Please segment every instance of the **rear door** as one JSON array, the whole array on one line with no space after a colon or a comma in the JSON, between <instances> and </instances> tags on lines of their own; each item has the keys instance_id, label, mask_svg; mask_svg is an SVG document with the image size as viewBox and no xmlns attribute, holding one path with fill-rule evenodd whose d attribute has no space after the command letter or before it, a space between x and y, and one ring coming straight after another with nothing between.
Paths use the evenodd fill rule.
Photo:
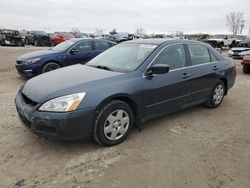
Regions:
<instances>
[{"instance_id":1,"label":"rear door","mask_svg":"<svg viewBox=\"0 0 250 188\"><path fill-rule=\"evenodd\" d=\"M78 43L71 48L67 54L66 59L66 65L71 65L80 63L84 64L86 63L93 58L94 51L93 50L93 44L92 40L85 40L87 41L82 41Z\"/></svg>"},{"instance_id":2,"label":"rear door","mask_svg":"<svg viewBox=\"0 0 250 188\"><path fill-rule=\"evenodd\" d=\"M104 51L111 47L111 43L110 43L107 41L103 41L99 40L101 41L93 41L94 45L93 57L97 56L98 55Z\"/></svg>"},{"instance_id":3,"label":"rear door","mask_svg":"<svg viewBox=\"0 0 250 188\"><path fill-rule=\"evenodd\" d=\"M200 102L208 98L211 91L216 82L219 78L219 74L221 70L221 67L219 62L216 58L207 47L199 44L187 44L189 56L192 66L192 85L191 89L192 93L192 101L190 102Z\"/></svg>"},{"instance_id":4,"label":"rear door","mask_svg":"<svg viewBox=\"0 0 250 188\"><path fill-rule=\"evenodd\" d=\"M170 69L169 73L143 77L143 99L145 107L145 117L151 117L160 114L173 112L183 107L187 104L190 99L191 93L190 88L191 72L191 68L187 66L187 60L185 50L183 44L175 44L166 47L160 52L151 65L158 64L165 64L169 65Z\"/></svg>"}]
</instances>

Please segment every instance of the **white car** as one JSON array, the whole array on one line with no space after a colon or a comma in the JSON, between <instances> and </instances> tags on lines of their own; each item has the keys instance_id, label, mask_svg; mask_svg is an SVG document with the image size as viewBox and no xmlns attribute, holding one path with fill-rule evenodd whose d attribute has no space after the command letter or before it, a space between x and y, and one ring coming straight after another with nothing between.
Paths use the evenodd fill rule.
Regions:
<instances>
[{"instance_id":1,"label":"white car","mask_svg":"<svg viewBox=\"0 0 250 188\"><path fill-rule=\"evenodd\" d=\"M223 34L218 34L220 35L213 35L212 38L208 39L207 38L207 42L213 46L214 47L218 47L220 48L228 46L231 47L235 47L237 43L236 40L236 38L232 38L232 36Z\"/></svg>"},{"instance_id":2,"label":"white car","mask_svg":"<svg viewBox=\"0 0 250 188\"><path fill-rule=\"evenodd\" d=\"M250 53L250 48L240 47L235 47L237 48L232 48L228 51L228 55L233 58L243 58L245 55Z\"/></svg>"}]
</instances>

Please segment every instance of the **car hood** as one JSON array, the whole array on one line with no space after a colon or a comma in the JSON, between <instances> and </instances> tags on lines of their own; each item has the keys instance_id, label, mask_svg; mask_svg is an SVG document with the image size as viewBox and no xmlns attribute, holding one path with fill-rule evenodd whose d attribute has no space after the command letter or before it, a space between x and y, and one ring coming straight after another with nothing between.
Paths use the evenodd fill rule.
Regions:
<instances>
[{"instance_id":1,"label":"car hood","mask_svg":"<svg viewBox=\"0 0 250 188\"><path fill-rule=\"evenodd\" d=\"M63 68L46 73L33 78L27 81L23 87L22 92L27 97L36 102L41 102L57 97L69 94L80 92L87 92L88 88L88 84L94 83L94 86L97 87L98 85L98 81L112 77L124 74L124 73L109 71L88 66L84 65L79 64Z\"/></svg>"},{"instance_id":2,"label":"car hood","mask_svg":"<svg viewBox=\"0 0 250 188\"><path fill-rule=\"evenodd\" d=\"M50 55L56 54L61 52L50 50L40 50L42 51L38 51L27 53L23 55L18 57L17 60L25 60L33 58L45 56Z\"/></svg>"},{"instance_id":3,"label":"car hood","mask_svg":"<svg viewBox=\"0 0 250 188\"><path fill-rule=\"evenodd\" d=\"M211 39L207 39L207 41L223 41L223 39L217 38L209 38Z\"/></svg>"},{"instance_id":4,"label":"car hood","mask_svg":"<svg viewBox=\"0 0 250 188\"><path fill-rule=\"evenodd\" d=\"M236 48L231 48L232 51L249 51L250 49L250 48L238 47Z\"/></svg>"}]
</instances>

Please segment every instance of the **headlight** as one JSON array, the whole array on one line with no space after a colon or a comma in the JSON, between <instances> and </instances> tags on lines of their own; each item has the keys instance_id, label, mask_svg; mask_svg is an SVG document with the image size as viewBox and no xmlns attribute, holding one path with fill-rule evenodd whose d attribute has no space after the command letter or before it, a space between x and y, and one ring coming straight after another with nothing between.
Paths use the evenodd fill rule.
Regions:
<instances>
[{"instance_id":1,"label":"headlight","mask_svg":"<svg viewBox=\"0 0 250 188\"><path fill-rule=\"evenodd\" d=\"M26 59L25 64L28 65L32 64L40 60L42 58L35 58L27 60Z\"/></svg>"},{"instance_id":2,"label":"headlight","mask_svg":"<svg viewBox=\"0 0 250 188\"><path fill-rule=\"evenodd\" d=\"M39 109L41 111L59 112L67 112L74 111L78 106L84 97L85 97L86 93L84 92L82 93L78 93L64 96L52 99L44 103Z\"/></svg>"}]
</instances>

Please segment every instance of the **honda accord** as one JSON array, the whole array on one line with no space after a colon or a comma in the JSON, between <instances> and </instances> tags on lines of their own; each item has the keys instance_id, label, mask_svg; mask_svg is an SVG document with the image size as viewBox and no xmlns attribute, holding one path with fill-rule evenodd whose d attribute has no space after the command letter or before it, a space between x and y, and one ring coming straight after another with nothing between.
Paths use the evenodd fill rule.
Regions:
<instances>
[{"instance_id":1,"label":"honda accord","mask_svg":"<svg viewBox=\"0 0 250 188\"><path fill-rule=\"evenodd\" d=\"M22 123L29 129L36 133L45 137L63 140L77 139L87 137L92 137L99 143L106 146L111 146L121 143L129 134L133 126L141 127L142 123L152 118L172 113L199 104L204 104L212 109L219 106L230 88L234 85L236 74L235 66L232 59L224 57L208 44L196 41L182 40L152 39L142 39L122 43L107 50L84 65L80 64L49 72L28 80L20 89L15 100L18 113Z\"/></svg>"}]
</instances>

